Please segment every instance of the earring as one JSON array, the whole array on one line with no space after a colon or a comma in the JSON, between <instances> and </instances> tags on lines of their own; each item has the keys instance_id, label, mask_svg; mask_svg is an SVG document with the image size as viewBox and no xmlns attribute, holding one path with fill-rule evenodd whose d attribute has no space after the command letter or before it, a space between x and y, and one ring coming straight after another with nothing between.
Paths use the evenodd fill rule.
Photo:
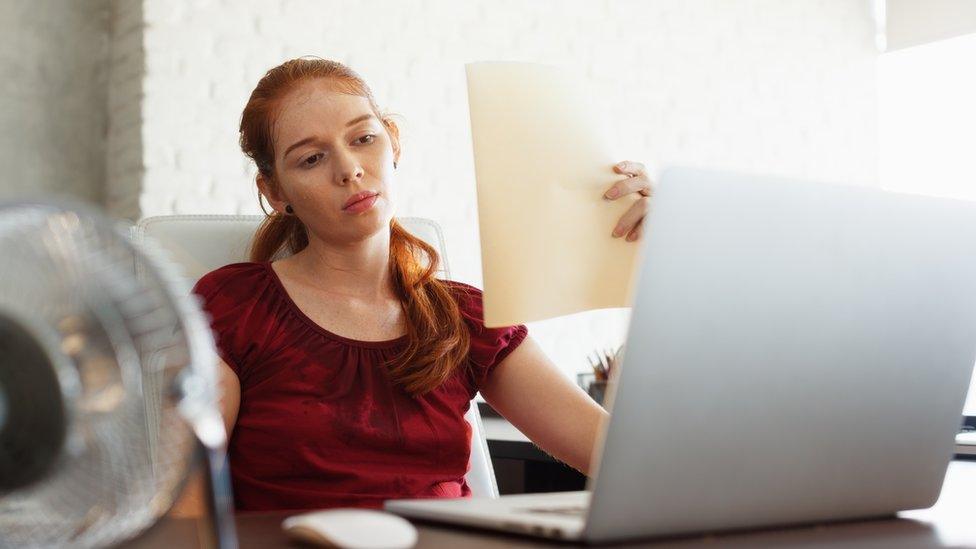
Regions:
<instances>
[{"instance_id":1,"label":"earring","mask_svg":"<svg viewBox=\"0 0 976 549\"><path fill-rule=\"evenodd\" d=\"M397 169L397 162L395 161L394 160L393 165L394 169Z\"/></svg>"},{"instance_id":2,"label":"earring","mask_svg":"<svg viewBox=\"0 0 976 549\"><path fill-rule=\"evenodd\" d=\"M285 210L287 214L294 214L294 211L291 205L289 203L287 206L286 204Z\"/></svg>"}]
</instances>

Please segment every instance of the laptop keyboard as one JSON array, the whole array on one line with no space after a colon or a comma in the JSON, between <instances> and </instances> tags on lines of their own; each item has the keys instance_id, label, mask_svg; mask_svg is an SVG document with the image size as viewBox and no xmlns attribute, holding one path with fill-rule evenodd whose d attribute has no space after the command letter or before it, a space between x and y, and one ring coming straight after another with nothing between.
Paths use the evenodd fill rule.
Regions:
<instances>
[{"instance_id":1,"label":"laptop keyboard","mask_svg":"<svg viewBox=\"0 0 976 549\"><path fill-rule=\"evenodd\" d=\"M583 516L587 510L587 506L557 506L538 508L540 507L522 509L523 511L531 513L548 514L553 514L567 516Z\"/></svg>"}]
</instances>

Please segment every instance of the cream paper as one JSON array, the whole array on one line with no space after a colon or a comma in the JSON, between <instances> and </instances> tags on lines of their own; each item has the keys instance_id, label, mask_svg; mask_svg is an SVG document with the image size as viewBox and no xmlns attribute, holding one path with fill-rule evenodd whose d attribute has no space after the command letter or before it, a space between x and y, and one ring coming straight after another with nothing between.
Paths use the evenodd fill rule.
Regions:
<instances>
[{"instance_id":1,"label":"cream paper","mask_svg":"<svg viewBox=\"0 0 976 549\"><path fill-rule=\"evenodd\" d=\"M630 306L638 244L610 236L618 220L639 197L632 195L608 202L602 194L616 181L626 177L613 171L613 164L626 159L615 157L602 129L604 125L582 79L566 69L531 63L479 62L466 65L477 188L484 283L484 320L487 327L507 326L594 309Z\"/></svg>"}]
</instances>

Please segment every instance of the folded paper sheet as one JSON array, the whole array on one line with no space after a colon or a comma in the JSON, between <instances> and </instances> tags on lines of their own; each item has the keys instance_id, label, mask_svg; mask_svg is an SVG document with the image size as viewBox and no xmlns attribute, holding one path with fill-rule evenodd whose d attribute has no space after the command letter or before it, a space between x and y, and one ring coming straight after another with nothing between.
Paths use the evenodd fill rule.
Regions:
<instances>
[{"instance_id":1,"label":"folded paper sheet","mask_svg":"<svg viewBox=\"0 0 976 549\"><path fill-rule=\"evenodd\" d=\"M532 63L480 62L466 65L477 187L484 284L484 318L486 326L495 327L538 320L593 309L629 306L639 244L610 236L618 220L638 197L626 196L613 201L603 200L603 192L624 176L613 171L613 165L624 159L615 157L601 129L603 125L582 79L565 69Z\"/></svg>"}]
</instances>

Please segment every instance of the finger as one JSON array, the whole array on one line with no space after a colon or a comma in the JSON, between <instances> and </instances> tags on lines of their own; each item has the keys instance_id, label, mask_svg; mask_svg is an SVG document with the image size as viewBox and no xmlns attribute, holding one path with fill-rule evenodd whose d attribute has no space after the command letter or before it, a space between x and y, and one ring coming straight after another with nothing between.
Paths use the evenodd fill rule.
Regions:
<instances>
[{"instance_id":1,"label":"finger","mask_svg":"<svg viewBox=\"0 0 976 549\"><path fill-rule=\"evenodd\" d=\"M649 210L649 200L646 196L635 202L621 217L618 221L612 233L612 237L620 237L629 233L646 215Z\"/></svg>"},{"instance_id":2,"label":"finger","mask_svg":"<svg viewBox=\"0 0 976 549\"><path fill-rule=\"evenodd\" d=\"M651 196L653 188L652 183L646 176L640 175L618 181L605 192L604 198L612 200L631 193L640 193L643 197Z\"/></svg>"},{"instance_id":3,"label":"finger","mask_svg":"<svg viewBox=\"0 0 976 549\"><path fill-rule=\"evenodd\" d=\"M642 218L632 230L627 234L626 240L631 242L636 241L640 238L643 231L644 221L645 218Z\"/></svg>"},{"instance_id":4,"label":"finger","mask_svg":"<svg viewBox=\"0 0 976 549\"><path fill-rule=\"evenodd\" d=\"M632 176L642 175L646 175L646 169L643 163L629 161L623 161L613 166L615 171Z\"/></svg>"}]
</instances>

